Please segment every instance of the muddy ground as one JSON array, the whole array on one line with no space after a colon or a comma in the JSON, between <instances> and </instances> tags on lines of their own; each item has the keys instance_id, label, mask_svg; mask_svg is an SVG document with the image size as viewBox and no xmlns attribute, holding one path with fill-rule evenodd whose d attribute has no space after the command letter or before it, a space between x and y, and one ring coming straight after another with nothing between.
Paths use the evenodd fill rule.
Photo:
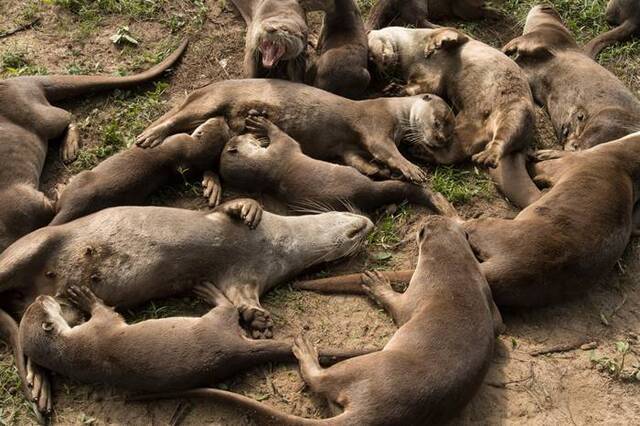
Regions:
<instances>
[{"instance_id":1,"label":"muddy ground","mask_svg":"<svg viewBox=\"0 0 640 426\"><path fill-rule=\"evenodd\" d=\"M130 145L134 136L154 118L183 99L187 93L212 81L240 77L245 25L226 3L213 0L0 0L0 33L38 19L34 27L0 39L0 77L41 73L132 73L157 62L186 35L191 41L188 52L171 77L142 89L87 98L66 104L80 124L85 147L78 161L67 168L58 159L57 144L53 141L41 188L50 196L75 173ZM610 276L579 300L543 309L503 313L507 330L499 339L492 367L479 393L454 422L461 424L637 424L640 417L640 284L640 243L635 239ZM382 346L396 329L386 314L363 297L325 296L292 291L286 282L266 297L264 304L275 316L275 338L288 339L305 329L317 343L339 347ZM54 376L55 410L51 419L58 424L167 424L180 402L125 403L123 393L103 386L87 386ZM313 270L310 275L361 271L365 268L392 269L411 266L417 254L413 235L425 212L413 206L396 206L374 215L378 226L365 252L352 259ZM264 365L218 386L239 392L290 413L309 418L329 415L325 403L309 394L293 365ZM499 196L481 172L468 165L459 169L433 168L433 184L453 201L465 217L512 217L518 212ZM533 1L508 0L501 6L506 16L498 22L455 23L487 43L499 47L521 31L523 18ZM10 353L3 346L0 352L0 424L27 424L35 421L19 391ZM605 0L553 0L581 42L607 27L602 16ZM640 88L640 41L633 41L605 51L601 62L637 92ZM204 401L192 401L185 404L187 414L183 424L247 424L249 420L235 412ZM132 321L175 314L200 315L207 308L189 295L182 298L155 302L125 315ZM155 204L207 210L198 183L186 180L165 190L154 199ZM538 144L549 148L556 142L545 117L540 113ZM109 38L125 26L139 45L116 47ZM563 348L569 350L536 356L533 351ZM580 345L593 342L595 349L583 350ZM370 1L361 2L365 11Z\"/></svg>"}]
</instances>

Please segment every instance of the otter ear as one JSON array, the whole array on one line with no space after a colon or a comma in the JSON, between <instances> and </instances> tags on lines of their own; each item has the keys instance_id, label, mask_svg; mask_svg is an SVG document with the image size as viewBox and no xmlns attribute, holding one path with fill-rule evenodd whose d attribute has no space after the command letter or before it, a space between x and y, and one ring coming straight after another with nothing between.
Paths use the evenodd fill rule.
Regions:
<instances>
[{"instance_id":1,"label":"otter ear","mask_svg":"<svg viewBox=\"0 0 640 426\"><path fill-rule=\"evenodd\" d=\"M523 36L513 40L506 45L502 50L507 56L516 55L516 59L519 57L542 58L553 56L553 54L543 42L532 37Z\"/></svg>"},{"instance_id":2,"label":"otter ear","mask_svg":"<svg viewBox=\"0 0 640 426\"><path fill-rule=\"evenodd\" d=\"M49 321L44 321L41 326L44 331L46 332L50 332L52 331L54 327L53 323Z\"/></svg>"},{"instance_id":3,"label":"otter ear","mask_svg":"<svg viewBox=\"0 0 640 426\"><path fill-rule=\"evenodd\" d=\"M433 31L434 32L425 45L424 52L425 57L427 57L439 50L449 50L464 44L470 40L468 36L452 28L444 28Z\"/></svg>"}]
</instances>

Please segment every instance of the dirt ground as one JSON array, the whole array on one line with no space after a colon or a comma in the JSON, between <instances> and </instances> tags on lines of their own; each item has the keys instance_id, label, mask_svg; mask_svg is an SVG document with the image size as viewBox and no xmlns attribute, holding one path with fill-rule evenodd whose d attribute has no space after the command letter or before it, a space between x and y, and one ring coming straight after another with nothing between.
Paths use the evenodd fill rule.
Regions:
<instances>
[{"instance_id":1,"label":"dirt ground","mask_svg":"<svg viewBox=\"0 0 640 426\"><path fill-rule=\"evenodd\" d=\"M229 5L213 0L0 0L0 33L40 17L35 27L0 39L0 78L37 73L130 73L150 66L159 60L186 35L191 41L188 52L171 77L139 90L91 97L63 105L74 113L86 145L77 163L66 168L58 159L56 142L52 142L41 188L52 197L57 186L66 182L72 175L130 144L134 136L163 111L181 101L187 93L212 81L240 77L245 26ZM543 309L503 313L507 329L498 342L493 364L479 393L453 423L458 424L639 424L640 416L640 242L633 239L625 255L608 278L579 300ZM321 345L350 348L384 344L396 329L387 315L363 297L326 296L294 291L285 283L265 297L264 306L273 312L276 339L289 339L304 330ZM101 385L84 385L54 376L55 410L51 421L57 424L167 424L179 405L187 411L183 424L250 424L243 415L205 401L126 403L122 392ZM319 268L309 275L355 272L368 268L393 269L409 267L416 257L414 234L424 212L413 206L397 206L374 215L378 227L365 252L349 260ZM218 386L239 392L290 413L307 417L328 416L326 404L306 389L294 365L263 365ZM444 168L433 170L434 184L452 199L465 217L513 217L517 212L497 194L482 173L467 165L461 171ZM508 0L501 6L506 16L499 22L454 23L497 48L519 33L531 1ZM11 356L6 347L0 347L0 424L27 424L35 421L18 389ZM558 0L554 2L582 42L607 27L602 16L605 0ZM638 93L640 89L640 42L634 41L604 52L601 62ZM188 295L168 301L157 301L125 315L132 320L178 314L199 315L206 311L205 306ZM163 191L153 203L206 210L197 182L185 181ZM552 147L556 140L545 117L540 113L538 144ZM139 45L116 47L109 38L125 26ZM561 352L537 355L534 351L564 348ZM316 14L311 22L320 22Z\"/></svg>"}]
</instances>

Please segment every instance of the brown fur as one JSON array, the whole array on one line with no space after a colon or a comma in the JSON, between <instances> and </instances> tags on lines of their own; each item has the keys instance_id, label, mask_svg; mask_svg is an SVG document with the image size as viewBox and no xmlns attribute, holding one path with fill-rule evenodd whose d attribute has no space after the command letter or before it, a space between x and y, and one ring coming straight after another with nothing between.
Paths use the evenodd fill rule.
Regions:
<instances>
[{"instance_id":1,"label":"brown fur","mask_svg":"<svg viewBox=\"0 0 640 426\"><path fill-rule=\"evenodd\" d=\"M247 120L247 128L255 133L234 137L225 147L220 163L220 171L223 181L238 189L272 195L285 202L294 210L346 210L354 208L365 211L370 211L385 204L399 203L405 200L426 206L436 213L455 215L455 211L441 194L432 192L425 187L394 180L374 181L360 173L352 167L333 164L308 157L302 152L298 143L269 121L260 117L253 117ZM259 138L268 138L268 146L264 146Z\"/></svg>"},{"instance_id":2,"label":"brown fur","mask_svg":"<svg viewBox=\"0 0 640 426\"><path fill-rule=\"evenodd\" d=\"M452 126L453 116L449 107L442 99L430 95L408 98L382 98L369 100L353 101L313 87L281 80L267 79L248 79L244 80L228 80L215 83L191 93L185 101L156 121L138 137L138 145L152 147L162 143L163 139L178 132L191 130L208 118L224 115L233 131L244 130L245 119L250 113L259 112L300 143L303 152L313 158L325 160L339 160L352 166L367 175L381 174L381 168L387 168L414 182L424 182L428 178L424 172L401 155L396 145L403 140L421 148L446 143ZM374 159L379 166L370 163Z\"/></svg>"},{"instance_id":3,"label":"brown fur","mask_svg":"<svg viewBox=\"0 0 640 426\"><path fill-rule=\"evenodd\" d=\"M316 10L326 7L326 0L232 0L247 24L247 29L244 64L245 78L283 78L293 81L304 82L307 60L306 46L309 32L305 10Z\"/></svg>"},{"instance_id":4,"label":"brown fur","mask_svg":"<svg viewBox=\"0 0 640 426\"><path fill-rule=\"evenodd\" d=\"M513 220L486 218L468 221L464 224L471 246L481 262L481 268L492 289L493 296L498 306L526 307L543 306L581 294L611 272L624 251L634 230L634 207L640 198L640 132L581 152L565 152L561 156L534 164L532 172L538 184L552 187L542 197L525 209ZM348 279L303 283L300 288L328 291L333 287L348 285L353 290L355 277ZM406 276L406 272L398 272L396 278Z\"/></svg>"},{"instance_id":5,"label":"brown fur","mask_svg":"<svg viewBox=\"0 0 640 426\"><path fill-rule=\"evenodd\" d=\"M56 206L57 213L50 225L59 225L103 209L120 205L140 205L155 191L182 172L199 173L206 172L217 167L222 149L231 136L230 131L224 119L216 118L209 120L195 130L192 135L180 134L172 136L160 147L154 150L147 150L137 147L133 147L109 158L90 171L85 171L73 177L61 194ZM218 187L210 198L210 206L214 207L218 204L220 191ZM216 178L210 174L206 176L216 182Z\"/></svg>"},{"instance_id":6,"label":"brown fur","mask_svg":"<svg viewBox=\"0 0 640 426\"><path fill-rule=\"evenodd\" d=\"M480 386L490 364L495 338L502 328L501 317L491 298L491 292L460 226L449 219L433 216L428 218L418 234L419 255L417 268L405 293L397 294L380 273L366 273L362 278L363 290L390 313L399 328L382 351L344 361L326 369L320 367L316 350L306 338L297 339L293 348L300 365L301 375L311 390L326 397L333 406L342 408L343 412L326 420L309 420L287 415L243 396L217 390L203 390L176 394L172 396L209 396L235 406L255 416L259 424L296 425L306 424L345 425L375 425L442 424L449 420L465 406Z\"/></svg>"},{"instance_id":7,"label":"brown fur","mask_svg":"<svg viewBox=\"0 0 640 426\"><path fill-rule=\"evenodd\" d=\"M495 18L501 16L499 12L486 6L484 0L378 0L371 10L367 22L367 29L374 30L393 25L432 28L433 26L429 20L438 20L450 18L459 18L467 20L474 20L484 18Z\"/></svg>"},{"instance_id":8,"label":"brown fur","mask_svg":"<svg viewBox=\"0 0 640 426\"><path fill-rule=\"evenodd\" d=\"M617 139L640 129L640 101L617 77L583 53L556 11L550 6L536 6L529 12L523 34L506 45L503 50L508 54L517 55L515 59L527 75L536 102L545 107L560 142L566 150L582 150ZM540 192L532 188L531 180L524 171L524 160L517 167L519 171L517 182L513 183L512 193L521 193L520 198L527 201L520 204L522 208L540 198Z\"/></svg>"},{"instance_id":9,"label":"brown fur","mask_svg":"<svg viewBox=\"0 0 640 426\"><path fill-rule=\"evenodd\" d=\"M587 44L584 49L587 55L595 59L602 50L611 45L629 39L640 31L640 3L636 0L610 0L606 10L606 20L614 28L596 37Z\"/></svg>"},{"instance_id":10,"label":"brown fur","mask_svg":"<svg viewBox=\"0 0 640 426\"><path fill-rule=\"evenodd\" d=\"M269 313L260 306L259 296L278 283L314 265L347 256L359 249L373 225L369 219L354 214L333 212L317 215L286 217L263 212L258 203L248 198L224 203L211 213L160 207L116 207L104 210L62 225L42 228L22 238L0 255L0 291L17 290L24 294L26 305L40 294L58 295L71 285L90 283L91 289L108 304L120 307L134 306L152 299L166 297L186 291L203 280L212 281L237 306L245 322L255 337L270 337L272 325Z\"/></svg>"},{"instance_id":11,"label":"brown fur","mask_svg":"<svg viewBox=\"0 0 640 426\"><path fill-rule=\"evenodd\" d=\"M145 72L127 77L89 76L34 76L13 78L0 81L0 183L0 252L24 235L49 223L54 214L53 204L39 189L39 183L48 147L48 140L62 138L61 157L63 161L70 162L74 160L80 147L79 133L75 125L71 124L71 113L54 106L50 102L77 97L95 91L132 87L159 77L179 59L188 44L185 40L179 48L164 61ZM24 387L28 398L39 398L38 411L47 411L49 383L35 371L32 378L38 384L30 391ZM17 326L9 316L0 311L0 328L8 330L7 336L11 344L17 341L10 330L15 330ZM23 384L27 383L26 370L22 368L23 360L18 359L17 363ZM14 347L14 353L20 353L20 348Z\"/></svg>"},{"instance_id":12,"label":"brown fur","mask_svg":"<svg viewBox=\"0 0 640 426\"><path fill-rule=\"evenodd\" d=\"M361 99L370 82L370 75L367 69L368 53L367 38L362 18L355 0L334 0L334 7L326 12L317 48L321 52L313 69L309 80L317 87L348 98Z\"/></svg>"},{"instance_id":13,"label":"brown fur","mask_svg":"<svg viewBox=\"0 0 640 426\"><path fill-rule=\"evenodd\" d=\"M247 338L239 325L239 315L237 309L213 284L205 283L195 287L196 293L214 307L202 317L178 317L150 320L128 325L122 317L85 287L68 289L66 297L84 313L90 315L90 320L72 328L63 318L60 304L52 296L39 296L26 311L20 325L20 340L26 354L37 363L57 373L81 382L101 383L137 391L152 391L189 389L195 386L211 386L239 372L261 363L294 360L291 344L285 341L255 340ZM338 359L370 352L365 350L340 353L323 353L330 358Z\"/></svg>"}]
</instances>

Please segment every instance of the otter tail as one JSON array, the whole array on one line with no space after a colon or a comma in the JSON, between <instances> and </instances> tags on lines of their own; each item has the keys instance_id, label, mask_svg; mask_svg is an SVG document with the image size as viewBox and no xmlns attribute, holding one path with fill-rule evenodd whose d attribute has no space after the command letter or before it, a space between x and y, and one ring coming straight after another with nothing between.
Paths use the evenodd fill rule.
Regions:
<instances>
[{"instance_id":1,"label":"otter tail","mask_svg":"<svg viewBox=\"0 0 640 426\"><path fill-rule=\"evenodd\" d=\"M605 48L617 42L623 41L629 38L638 30L638 26L630 20L627 20L621 25L592 39L584 48L584 52L590 57L595 60L599 53Z\"/></svg>"},{"instance_id":2,"label":"otter tail","mask_svg":"<svg viewBox=\"0 0 640 426\"><path fill-rule=\"evenodd\" d=\"M163 61L145 72L125 77L101 76L68 76L60 75L44 76L24 77L42 85L46 98L50 101L55 101L75 97L90 92L132 87L159 77L169 68L174 65L184 52L188 44L188 40L184 40L176 50L168 57Z\"/></svg>"},{"instance_id":3,"label":"otter tail","mask_svg":"<svg viewBox=\"0 0 640 426\"><path fill-rule=\"evenodd\" d=\"M515 205L520 208L524 208L531 204L540 198L542 194L529 175L526 166L526 158L527 154L521 152L508 155L501 159L497 168L490 170L490 173L501 192Z\"/></svg>"},{"instance_id":4,"label":"otter tail","mask_svg":"<svg viewBox=\"0 0 640 426\"><path fill-rule=\"evenodd\" d=\"M355 294L365 294L362 288L361 279L362 274L349 274L347 275L337 276L313 280L304 281L300 281L293 284L293 288L297 289L317 292L322 293ZM383 275L391 281L396 282L409 283L415 270L411 270L389 271L383 271Z\"/></svg>"},{"instance_id":5,"label":"otter tail","mask_svg":"<svg viewBox=\"0 0 640 426\"><path fill-rule=\"evenodd\" d=\"M209 388L202 388L179 392L154 394L135 396L128 399L132 401L139 401L161 399L186 398L208 398L225 405L234 407L244 414L249 414L258 424L266 426L278 426L333 425L346 424L343 417L347 416L346 412L336 417L330 419L322 420L307 419L287 414L269 406L242 395L227 391Z\"/></svg>"},{"instance_id":6,"label":"otter tail","mask_svg":"<svg viewBox=\"0 0 640 426\"><path fill-rule=\"evenodd\" d=\"M28 401L32 401L31 389L29 387L27 377L27 370L25 362L26 359L23 352L19 337L19 327L15 320L8 314L4 310L0 309L0 338L8 344L11 348L14 356L16 368L21 381L21 389L25 397ZM41 415L36 405L31 402L33 406L33 412L36 416L39 423L43 424L44 420Z\"/></svg>"}]
</instances>

